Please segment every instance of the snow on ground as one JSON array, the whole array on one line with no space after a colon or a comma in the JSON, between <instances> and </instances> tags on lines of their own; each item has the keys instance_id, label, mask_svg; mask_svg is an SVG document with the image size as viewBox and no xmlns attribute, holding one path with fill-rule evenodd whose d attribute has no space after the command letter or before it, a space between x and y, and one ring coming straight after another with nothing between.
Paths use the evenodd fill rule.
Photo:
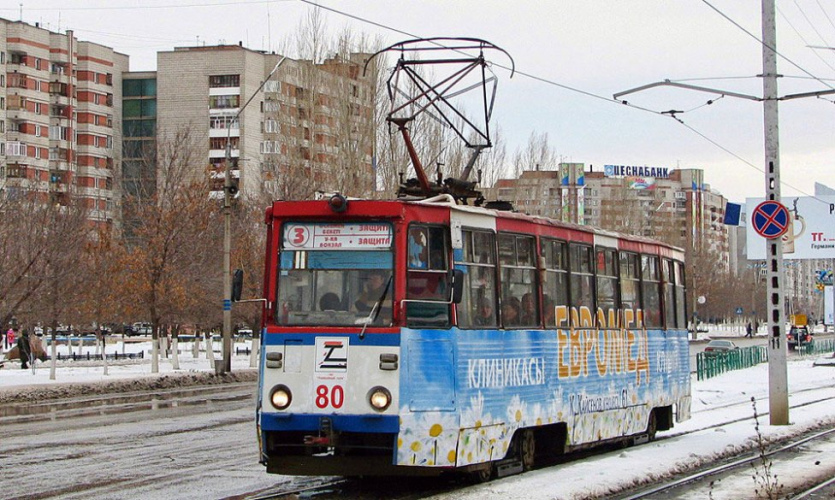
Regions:
<instances>
[{"instance_id":1,"label":"snow on ground","mask_svg":"<svg viewBox=\"0 0 835 500\"><path fill-rule=\"evenodd\" d=\"M518 500L603 498L608 494L700 465L712 463L743 450L753 450L756 435L751 398L756 397L760 432L766 440L774 440L835 423L835 404L830 401L790 410L790 426L771 426L768 415L768 364L762 364L745 370L729 372L708 380L692 382L692 418L659 435L671 438L615 452L607 453L441 495L433 498L463 500L499 497L505 500ZM194 359L190 344L181 344L180 370L174 370L170 358L160 360L160 374L151 374L150 341L124 343L118 342L108 346L108 352L146 352L146 359L108 362L108 375L104 375L101 361L65 361L58 363L56 380L49 380L49 364L37 363L35 372L20 369L19 361L9 361L0 372L0 403L26 395L34 399L41 397L60 397L101 387L105 393L121 385L138 383L140 388L181 385L184 381L195 383L216 383L230 380L230 376L218 377L214 375L214 366L203 351ZM835 396L835 359L831 355L802 357L791 355L788 362L788 384L791 404L796 405ZM231 380L255 380L256 372L250 366L250 355L233 355L233 372ZM712 494L713 498L754 498L754 484L752 479L750 491L723 491L720 483ZM745 420L718 428L710 426L739 418ZM835 472L835 464L823 461L820 468L829 467ZM84 346L82 352L96 352L94 347ZM250 347L248 342L235 344L237 348ZM58 346L59 352L67 354L67 346ZM216 350L214 359L220 359L220 353ZM684 431L697 431L683 436Z\"/></svg>"},{"instance_id":2,"label":"snow on ground","mask_svg":"<svg viewBox=\"0 0 835 500\"><path fill-rule=\"evenodd\" d=\"M191 342L179 342L179 370L174 370L172 357L160 357L158 373L151 373L151 340L130 339L125 342L115 336L108 340L106 353L131 354L144 353L144 358L108 360L106 376L102 360L66 360L56 361L56 375L54 380L50 378L50 361L42 362L36 360L34 373L31 369L22 370L20 360L7 360L0 372L0 403L7 401L35 400L44 398L69 397L79 394L171 387L181 385L218 383L242 380L255 380L257 376L256 369L251 367L251 356L242 352L251 346L250 340L236 342L233 347L232 364L232 373L221 377L215 376L214 362L206 357L205 342L201 343L198 357L194 357ZM80 347L76 342L71 348L62 343L56 344L56 353L64 357L71 353L86 356L100 353L95 346L86 344ZM213 342L214 360L221 360L220 342ZM51 355L51 347L45 346L47 354ZM242 354L234 354L237 348Z\"/></svg>"},{"instance_id":3,"label":"snow on ground","mask_svg":"<svg viewBox=\"0 0 835 500\"><path fill-rule=\"evenodd\" d=\"M659 432L659 436L678 436L647 444L542 469L431 498L435 500L479 500L485 498L501 498L505 500L542 500L602 498L629 487L651 482L700 465L710 464L744 450L755 450L754 440L757 436L750 399L756 397L760 431L767 442L835 423L835 403L829 401L790 410L790 426L771 426L768 415L768 364L761 364L749 369L734 371L703 381L697 381L694 374L692 389L692 418L669 431ZM835 396L835 358L829 356L792 357L788 363L788 381L790 406ZM748 491L728 484L717 484L711 495L714 499L736 499L755 498L753 478L746 478L750 483ZM835 457L830 457L817 466L835 473ZM738 418L746 420L718 428L708 426ZM679 435L686 431L698 431L691 434ZM792 480L784 477L781 482Z\"/></svg>"}]
</instances>

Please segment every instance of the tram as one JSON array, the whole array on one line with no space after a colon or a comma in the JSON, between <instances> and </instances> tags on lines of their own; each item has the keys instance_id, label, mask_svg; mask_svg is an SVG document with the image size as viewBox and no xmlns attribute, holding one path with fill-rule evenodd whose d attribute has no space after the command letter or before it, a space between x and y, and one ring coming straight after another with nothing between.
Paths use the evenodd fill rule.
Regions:
<instances>
[{"instance_id":1,"label":"tram","mask_svg":"<svg viewBox=\"0 0 835 500\"><path fill-rule=\"evenodd\" d=\"M327 200L273 203L266 215L268 234L264 315L257 420L261 461L270 473L326 475L425 474L456 470L488 476L531 468L538 455L560 453L603 442L646 439L690 416L690 377L682 251L662 243L513 212L461 205L447 194L416 201L352 201L336 195Z\"/></svg>"}]
</instances>

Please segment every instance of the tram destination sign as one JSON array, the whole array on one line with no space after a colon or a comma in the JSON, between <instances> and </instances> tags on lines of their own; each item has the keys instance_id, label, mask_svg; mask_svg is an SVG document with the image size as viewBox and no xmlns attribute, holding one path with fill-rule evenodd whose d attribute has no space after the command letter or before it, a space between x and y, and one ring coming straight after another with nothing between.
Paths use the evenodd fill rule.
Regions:
<instances>
[{"instance_id":1,"label":"tram destination sign","mask_svg":"<svg viewBox=\"0 0 835 500\"><path fill-rule=\"evenodd\" d=\"M387 223L286 223L284 227L283 235L285 248L304 250L369 250L390 248L392 241L392 226Z\"/></svg>"}]
</instances>

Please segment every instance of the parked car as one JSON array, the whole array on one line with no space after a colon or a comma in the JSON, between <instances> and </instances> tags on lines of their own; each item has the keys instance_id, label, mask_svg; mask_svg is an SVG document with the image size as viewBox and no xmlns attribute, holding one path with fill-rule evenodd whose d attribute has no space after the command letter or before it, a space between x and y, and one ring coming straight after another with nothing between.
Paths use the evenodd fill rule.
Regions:
<instances>
[{"instance_id":1,"label":"parked car","mask_svg":"<svg viewBox=\"0 0 835 500\"><path fill-rule=\"evenodd\" d=\"M147 322L135 322L132 326L133 334L138 335L152 335L152 324Z\"/></svg>"},{"instance_id":2,"label":"parked car","mask_svg":"<svg viewBox=\"0 0 835 500\"><path fill-rule=\"evenodd\" d=\"M810 331L807 326L791 326L787 335L788 348L795 349L800 345L809 343L813 341L813 335Z\"/></svg>"},{"instance_id":3,"label":"parked car","mask_svg":"<svg viewBox=\"0 0 835 500\"><path fill-rule=\"evenodd\" d=\"M733 342L728 340L711 340L707 345L704 350L705 353L711 354L716 354L733 351L740 348Z\"/></svg>"}]
</instances>

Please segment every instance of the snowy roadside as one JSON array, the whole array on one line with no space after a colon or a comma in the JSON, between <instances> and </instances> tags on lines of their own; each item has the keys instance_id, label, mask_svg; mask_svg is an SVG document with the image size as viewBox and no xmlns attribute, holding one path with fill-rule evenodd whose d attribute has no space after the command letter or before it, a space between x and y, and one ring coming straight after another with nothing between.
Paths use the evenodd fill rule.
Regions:
<instances>
[{"instance_id":1,"label":"snowy roadside","mask_svg":"<svg viewBox=\"0 0 835 500\"><path fill-rule=\"evenodd\" d=\"M160 357L158 373L151 373L150 341L138 342L116 342L107 346L107 353L132 354L144 352L144 358L107 360L107 375L102 360L66 360L56 361L55 379L50 379L50 360L44 363L37 361L34 369L21 369L19 360L8 360L0 371L0 404L7 402L29 402L83 395L171 388L193 385L208 385L257 380L257 370L251 367L251 360L248 354L234 354L236 349L250 348L250 341L239 342L233 347L232 373L215 376L214 360L209 358L204 350L200 350L195 358L191 344L180 344L178 360L179 368L175 370L172 357ZM56 350L63 358L70 354L94 355L99 353L94 346L75 346L57 345ZM221 359L221 353L213 349L215 359Z\"/></svg>"},{"instance_id":2,"label":"snowy roadside","mask_svg":"<svg viewBox=\"0 0 835 500\"><path fill-rule=\"evenodd\" d=\"M768 422L768 364L764 363L744 370L728 372L713 378L692 383L692 419L676 424L673 430L659 432L659 437L669 436L669 439L632 447L618 452L605 453L449 493L432 496L430 500L480 500L484 498L501 498L505 500L574 500L594 498L608 498L637 486L650 484L743 453L755 453L758 432L753 417L752 397L757 399L757 412L759 416L759 432L765 442L772 442L835 425L835 406L830 402L835 396L835 359L830 355L792 358L788 363L789 401L794 408L790 410L790 425L771 426ZM754 492L753 473L736 482L727 479L717 483L710 497L716 500L737 500L741 498L758 498ZM835 473L835 457L815 457L810 462L801 456L797 467L820 474ZM787 492L798 488L807 477L796 473L780 478Z\"/></svg>"}]
</instances>

